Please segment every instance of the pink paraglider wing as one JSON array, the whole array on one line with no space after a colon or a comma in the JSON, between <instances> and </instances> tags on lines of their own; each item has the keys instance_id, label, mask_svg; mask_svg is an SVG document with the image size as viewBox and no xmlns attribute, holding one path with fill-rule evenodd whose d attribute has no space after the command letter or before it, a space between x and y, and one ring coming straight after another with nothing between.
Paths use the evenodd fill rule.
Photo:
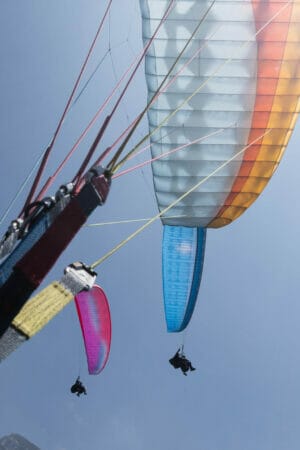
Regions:
<instances>
[{"instance_id":1,"label":"pink paraglider wing","mask_svg":"<svg viewBox=\"0 0 300 450\"><path fill-rule=\"evenodd\" d=\"M90 374L99 374L105 366L109 355L111 339L111 320L109 306L107 298L104 292L99 286L95 285L91 290L81 292L75 296L75 301L78 315L80 322L84 340L88 364L88 369Z\"/></svg>"}]
</instances>

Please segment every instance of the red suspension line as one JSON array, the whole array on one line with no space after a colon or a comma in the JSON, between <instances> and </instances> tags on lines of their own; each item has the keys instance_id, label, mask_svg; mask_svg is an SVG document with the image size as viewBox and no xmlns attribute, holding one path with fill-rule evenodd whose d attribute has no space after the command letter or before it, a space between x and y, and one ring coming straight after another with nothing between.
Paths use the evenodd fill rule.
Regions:
<instances>
[{"instance_id":1,"label":"red suspension line","mask_svg":"<svg viewBox=\"0 0 300 450\"><path fill-rule=\"evenodd\" d=\"M47 181L37 196L36 200L40 200L51 186L63 168L76 150L87 134L91 129L107 105L111 100L113 96L124 80L134 65L136 65L135 71L131 76L131 80L128 81L121 95L124 95L137 69L145 55L154 38L154 35L151 40L144 47L141 52L134 60L124 73L110 94L106 99L75 143L69 152L56 171ZM106 149L95 163L95 165L100 164L103 160L135 124L139 117L139 115L111 146ZM113 114L121 100L120 96L111 115ZM166 10L165 17L161 20L165 20L170 11ZM108 124L110 119L105 122L105 129ZM78 185L80 180L76 181ZM172 1L169 6L169 8L171 7ZM92 156L90 154L89 161ZM104 131L103 129L102 136ZM74 177L73 181L75 181Z\"/></svg>"},{"instance_id":2,"label":"red suspension line","mask_svg":"<svg viewBox=\"0 0 300 450\"><path fill-rule=\"evenodd\" d=\"M113 97L115 93L122 83L136 62L137 58L136 58L127 69L122 76L110 94L105 100L82 133L81 134L71 149L55 172L47 181L38 195L38 199L41 199L53 183L63 168L76 150L85 137L92 128L101 114L109 103Z\"/></svg>"},{"instance_id":3,"label":"red suspension line","mask_svg":"<svg viewBox=\"0 0 300 450\"><path fill-rule=\"evenodd\" d=\"M203 49L212 37L216 32L216 29L209 37L207 41L194 52L194 53L175 75L170 79L168 83L156 92L144 111L137 117L131 125L132 129L135 125L135 123L140 121L140 117L144 114L144 112L150 108L152 104L156 101L158 97L168 89L177 79L182 72L198 55ZM129 158L125 156L119 164L123 164L127 160L144 151L149 145L138 152L134 152L147 138L151 136L152 133L145 136L132 150L128 152ZM159 126L156 128L159 129Z\"/></svg>"},{"instance_id":4,"label":"red suspension line","mask_svg":"<svg viewBox=\"0 0 300 450\"><path fill-rule=\"evenodd\" d=\"M166 11L163 16L158 25L155 31L144 48L140 57L124 88L116 102L111 112L108 120L103 131L107 128L117 109L133 79L137 71L141 64L148 49L151 45L159 30L166 19L175 5L175 0L171 0ZM81 166L73 180L77 184L79 183L82 176L87 167L87 166L92 156L91 154L89 160L86 159ZM104 152L107 154L108 149Z\"/></svg>"}]
</instances>

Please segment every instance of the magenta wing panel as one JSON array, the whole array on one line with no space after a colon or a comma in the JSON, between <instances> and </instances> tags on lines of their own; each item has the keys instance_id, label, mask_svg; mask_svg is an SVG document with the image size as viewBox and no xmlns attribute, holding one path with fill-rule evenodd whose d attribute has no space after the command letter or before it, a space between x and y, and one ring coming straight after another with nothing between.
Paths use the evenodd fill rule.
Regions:
<instances>
[{"instance_id":1,"label":"magenta wing panel","mask_svg":"<svg viewBox=\"0 0 300 450\"><path fill-rule=\"evenodd\" d=\"M109 306L107 298L104 292L100 287L95 285L90 291L83 291L74 297L83 335L87 358L89 374L99 374L105 366L109 355L111 340L111 320Z\"/></svg>"}]
</instances>

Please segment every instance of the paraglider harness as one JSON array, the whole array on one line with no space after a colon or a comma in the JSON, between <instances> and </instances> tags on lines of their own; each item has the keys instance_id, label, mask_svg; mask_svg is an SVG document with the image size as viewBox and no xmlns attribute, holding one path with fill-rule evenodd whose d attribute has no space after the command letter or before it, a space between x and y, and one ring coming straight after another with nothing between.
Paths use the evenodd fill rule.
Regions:
<instances>
[{"instance_id":1,"label":"paraglider harness","mask_svg":"<svg viewBox=\"0 0 300 450\"><path fill-rule=\"evenodd\" d=\"M187 373L189 370L192 371L196 370L192 365L190 361L185 357L183 350L183 346L182 349L179 348L176 353L169 361L170 364L176 369L180 368L183 374L183 375L187 376Z\"/></svg>"},{"instance_id":2,"label":"paraglider harness","mask_svg":"<svg viewBox=\"0 0 300 450\"><path fill-rule=\"evenodd\" d=\"M42 235L28 250L25 254L21 255L14 266L11 274L0 288L0 337L5 332L14 318L19 312L34 291L40 284L56 261L96 207L104 204L109 192L111 181L111 175L109 171L100 166L95 166L85 175L85 184L80 189L78 193L68 192L68 199L62 210L55 216L52 222ZM32 220L36 221L41 212L35 214ZM31 232L29 224L26 238L29 238ZM7 260L2 264L5 265Z\"/></svg>"},{"instance_id":3,"label":"paraglider harness","mask_svg":"<svg viewBox=\"0 0 300 450\"><path fill-rule=\"evenodd\" d=\"M87 395L86 389L80 380L80 377L78 376L75 382L71 387L70 389L71 393L73 393L77 395L78 397L83 394L86 395Z\"/></svg>"}]
</instances>

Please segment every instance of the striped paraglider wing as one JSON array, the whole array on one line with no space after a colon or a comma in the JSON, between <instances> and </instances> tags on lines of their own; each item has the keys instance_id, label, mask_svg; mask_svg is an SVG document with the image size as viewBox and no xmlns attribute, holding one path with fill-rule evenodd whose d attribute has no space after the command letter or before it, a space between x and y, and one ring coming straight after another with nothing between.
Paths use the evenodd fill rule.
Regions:
<instances>
[{"instance_id":1,"label":"striped paraglider wing","mask_svg":"<svg viewBox=\"0 0 300 450\"><path fill-rule=\"evenodd\" d=\"M229 224L243 213L259 196L276 170L288 143L299 111L300 77L300 0L218 0L212 1L178 0L146 54L145 68L149 99L156 98L147 112L151 135L152 167L154 184L158 206L161 212L170 205L175 204L162 218L163 224L174 227L218 228ZM176 328L169 322L171 314L166 306L167 328L172 331L180 331L188 322L184 317L187 309L192 311L194 303L182 309L177 302L175 288L166 288L168 273L174 271L173 259L164 253L174 252L174 248L163 245L165 306L170 304L174 312L177 303L181 317ZM165 0L140 0L143 24L143 36L145 43L150 39L169 2ZM183 285L187 286L184 296L189 299L189 284L186 278L197 269L201 275L202 267L191 258L188 264L192 267L182 272L182 262L177 263ZM173 65L181 51L189 40L189 44L173 70ZM161 90L156 92L165 76L167 80ZM198 33L192 34L203 17ZM190 194L179 201L180 197L191 190ZM164 261L172 261L172 266ZM179 151L169 152L180 147Z\"/></svg>"}]
</instances>

